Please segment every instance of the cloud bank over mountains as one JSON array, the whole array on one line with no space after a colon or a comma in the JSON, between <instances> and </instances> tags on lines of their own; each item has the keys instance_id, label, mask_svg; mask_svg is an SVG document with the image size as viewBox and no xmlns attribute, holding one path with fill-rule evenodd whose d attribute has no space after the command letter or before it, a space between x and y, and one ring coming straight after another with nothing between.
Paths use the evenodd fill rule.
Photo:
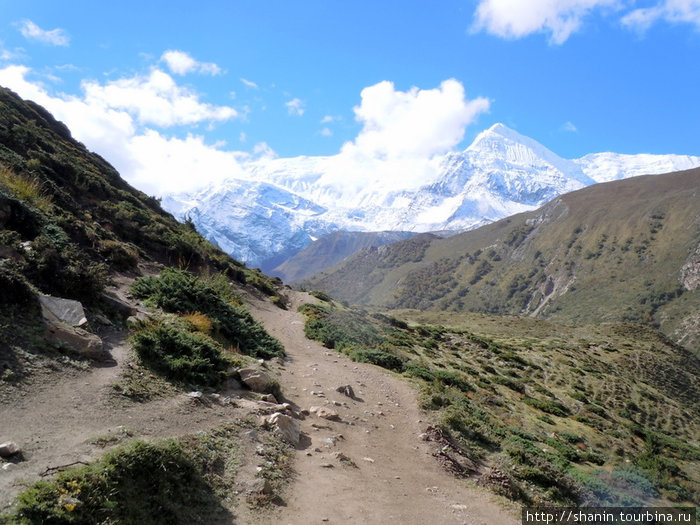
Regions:
<instances>
[{"instance_id":1,"label":"cloud bank over mountains","mask_svg":"<svg viewBox=\"0 0 700 525\"><path fill-rule=\"evenodd\" d=\"M231 176L247 178L247 163L263 157L275 157L275 153L265 142L254 145L252 153L229 149L224 142L208 143L202 134L187 133L184 137L176 134L182 126L213 125L242 117L244 112L232 106L207 104L196 91L179 83L172 75L198 74L215 74L220 70L216 64L198 62L185 52L169 50L160 57L172 74L154 65L148 73L104 82L85 80L81 83L81 95L53 94L28 66L13 65L0 69L0 83L48 108L60 120L64 121L79 140L114 163L127 180L141 190L154 195L192 190ZM400 178L403 183L421 184L437 173L438 158L463 140L466 127L489 109L489 101L482 97L468 99L463 84L449 78L432 90L413 87L406 91L399 90L391 82L383 81L362 90L360 104L354 108L355 117L362 127L355 139L344 144L338 154L329 158L331 168L324 173L338 184L392 186ZM289 110L298 115L303 114L304 106L301 100L295 99L288 103Z\"/></svg>"}]
</instances>

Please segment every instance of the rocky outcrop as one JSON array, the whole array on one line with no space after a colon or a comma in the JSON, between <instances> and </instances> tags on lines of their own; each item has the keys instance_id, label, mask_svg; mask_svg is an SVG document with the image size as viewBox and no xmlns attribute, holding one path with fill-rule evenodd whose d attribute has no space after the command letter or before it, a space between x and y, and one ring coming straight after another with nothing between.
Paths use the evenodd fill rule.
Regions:
<instances>
[{"instance_id":1,"label":"rocky outcrop","mask_svg":"<svg viewBox=\"0 0 700 525\"><path fill-rule=\"evenodd\" d=\"M679 278L682 285L686 290L693 291L697 289L700 284L700 245L693 253L681 269Z\"/></svg>"}]
</instances>

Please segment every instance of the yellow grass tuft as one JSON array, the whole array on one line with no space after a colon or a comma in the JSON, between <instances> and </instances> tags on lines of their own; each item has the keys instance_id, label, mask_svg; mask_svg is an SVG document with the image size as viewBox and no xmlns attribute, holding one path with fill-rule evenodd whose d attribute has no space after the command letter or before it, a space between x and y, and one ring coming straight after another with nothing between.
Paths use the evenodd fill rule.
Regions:
<instances>
[{"instance_id":1,"label":"yellow grass tuft","mask_svg":"<svg viewBox=\"0 0 700 525\"><path fill-rule=\"evenodd\" d=\"M37 177L30 175L18 175L8 168L4 166L0 165L0 185L10 192L12 195L18 199L26 201L38 208L44 211L48 211L52 205L52 197L46 193Z\"/></svg>"},{"instance_id":2,"label":"yellow grass tuft","mask_svg":"<svg viewBox=\"0 0 700 525\"><path fill-rule=\"evenodd\" d=\"M210 334L213 328L212 322L208 316L200 312L194 312L182 316L194 329L205 334Z\"/></svg>"}]
</instances>

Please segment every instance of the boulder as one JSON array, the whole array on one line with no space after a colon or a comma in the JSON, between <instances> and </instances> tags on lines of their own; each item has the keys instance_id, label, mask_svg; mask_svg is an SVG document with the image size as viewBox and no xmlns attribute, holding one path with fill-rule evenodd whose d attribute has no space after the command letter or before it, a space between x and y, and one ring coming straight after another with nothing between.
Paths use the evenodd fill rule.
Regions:
<instances>
[{"instance_id":1,"label":"boulder","mask_svg":"<svg viewBox=\"0 0 700 525\"><path fill-rule=\"evenodd\" d=\"M249 368L244 368L239 370L241 381L253 391L255 392L267 394L268 393L274 393L277 388L276 382L266 372L259 369Z\"/></svg>"},{"instance_id":2,"label":"boulder","mask_svg":"<svg viewBox=\"0 0 700 525\"><path fill-rule=\"evenodd\" d=\"M61 323L76 327L88 323L82 304L78 301L66 299L45 295L40 295L39 300L41 307L43 317L47 322L52 324Z\"/></svg>"},{"instance_id":3,"label":"boulder","mask_svg":"<svg viewBox=\"0 0 700 525\"><path fill-rule=\"evenodd\" d=\"M138 309L129 304L115 293L107 291L108 292L103 292L102 297L103 302L110 308L124 317L136 316Z\"/></svg>"},{"instance_id":4,"label":"boulder","mask_svg":"<svg viewBox=\"0 0 700 525\"><path fill-rule=\"evenodd\" d=\"M292 445L297 446L300 440L300 423L289 416L278 412L265 418L265 425L270 428L283 439Z\"/></svg>"},{"instance_id":5,"label":"boulder","mask_svg":"<svg viewBox=\"0 0 700 525\"><path fill-rule=\"evenodd\" d=\"M66 348L82 357L98 360L102 360L109 357L103 350L103 341L96 335L88 332L80 328L74 327L64 323L50 323L46 322L46 337L48 341L55 344Z\"/></svg>"},{"instance_id":6,"label":"boulder","mask_svg":"<svg viewBox=\"0 0 700 525\"><path fill-rule=\"evenodd\" d=\"M20 453L21 451L20 447L16 443L12 441L8 441L0 444L0 457L9 457L16 454Z\"/></svg>"}]
</instances>

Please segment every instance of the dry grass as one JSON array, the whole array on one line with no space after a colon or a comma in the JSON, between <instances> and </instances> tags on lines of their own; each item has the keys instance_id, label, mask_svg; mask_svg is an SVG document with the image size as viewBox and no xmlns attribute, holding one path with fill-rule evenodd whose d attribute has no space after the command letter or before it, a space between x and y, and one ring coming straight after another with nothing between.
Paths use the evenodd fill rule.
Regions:
<instances>
[{"instance_id":1,"label":"dry grass","mask_svg":"<svg viewBox=\"0 0 700 525\"><path fill-rule=\"evenodd\" d=\"M35 176L31 175L17 174L5 166L0 165L0 185L10 192L14 197L28 202L43 211L49 211L53 202L52 196L45 190L40 180Z\"/></svg>"}]
</instances>

